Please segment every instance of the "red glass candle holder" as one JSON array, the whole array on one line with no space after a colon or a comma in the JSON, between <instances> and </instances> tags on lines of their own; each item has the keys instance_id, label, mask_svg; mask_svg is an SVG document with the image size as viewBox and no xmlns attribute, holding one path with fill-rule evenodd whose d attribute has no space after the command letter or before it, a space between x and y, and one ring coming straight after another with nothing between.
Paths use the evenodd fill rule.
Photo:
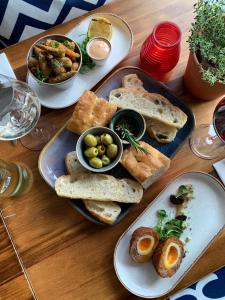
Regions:
<instances>
[{"instance_id":1,"label":"red glass candle holder","mask_svg":"<svg viewBox=\"0 0 225 300\"><path fill-rule=\"evenodd\" d=\"M174 68L177 63L179 59L180 53L180 48L181 32L179 28L176 24L172 22L167 21L157 24L148 38L146 39L141 48L140 55L140 67L146 71L151 74L164 74L168 72Z\"/></svg>"}]
</instances>

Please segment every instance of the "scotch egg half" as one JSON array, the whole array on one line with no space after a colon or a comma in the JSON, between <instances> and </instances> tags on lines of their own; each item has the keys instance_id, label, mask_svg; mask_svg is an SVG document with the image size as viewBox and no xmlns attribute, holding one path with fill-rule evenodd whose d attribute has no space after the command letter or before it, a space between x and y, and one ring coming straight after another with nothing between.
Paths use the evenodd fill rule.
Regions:
<instances>
[{"instance_id":1,"label":"scotch egg half","mask_svg":"<svg viewBox=\"0 0 225 300\"><path fill-rule=\"evenodd\" d=\"M131 257L135 262L142 263L149 261L153 254L153 253L159 242L159 237L160 239L159 233L154 230L154 229L146 227L141 227L139 228L138 228L133 232L132 237L130 243L129 253Z\"/></svg>"},{"instance_id":2,"label":"scotch egg half","mask_svg":"<svg viewBox=\"0 0 225 300\"><path fill-rule=\"evenodd\" d=\"M170 277L174 275L180 266L181 263L184 255L184 249L183 244L177 237L173 236L172 236L161 242L159 244L154 253L153 258L153 264L157 273L162 277Z\"/></svg>"}]
</instances>

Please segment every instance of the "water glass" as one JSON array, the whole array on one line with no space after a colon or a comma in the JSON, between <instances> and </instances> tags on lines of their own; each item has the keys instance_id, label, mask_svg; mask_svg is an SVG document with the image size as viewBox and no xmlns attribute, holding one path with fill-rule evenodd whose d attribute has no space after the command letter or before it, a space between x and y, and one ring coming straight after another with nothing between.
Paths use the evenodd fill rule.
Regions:
<instances>
[{"instance_id":1,"label":"water glass","mask_svg":"<svg viewBox=\"0 0 225 300\"><path fill-rule=\"evenodd\" d=\"M18 196L28 192L33 182L33 178L32 173L28 167L23 164L18 163L14 163L6 161L0 159L0 197L9 197Z\"/></svg>"}]
</instances>

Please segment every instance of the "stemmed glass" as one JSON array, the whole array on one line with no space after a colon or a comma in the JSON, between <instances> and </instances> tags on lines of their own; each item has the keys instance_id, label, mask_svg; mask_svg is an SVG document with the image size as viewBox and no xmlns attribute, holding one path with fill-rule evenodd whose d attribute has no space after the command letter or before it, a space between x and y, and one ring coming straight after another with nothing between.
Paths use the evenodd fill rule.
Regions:
<instances>
[{"instance_id":1,"label":"stemmed glass","mask_svg":"<svg viewBox=\"0 0 225 300\"><path fill-rule=\"evenodd\" d=\"M212 124L202 124L197 127L194 132L190 140L190 146L193 153L202 158L207 159L213 159L224 152L225 154L225 98L223 98L217 105L214 111L213 116L213 120Z\"/></svg>"},{"instance_id":2,"label":"stemmed glass","mask_svg":"<svg viewBox=\"0 0 225 300\"><path fill-rule=\"evenodd\" d=\"M37 95L27 84L18 80L0 74L0 140L15 140L21 138L21 143L27 148L33 150L40 150L49 139L51 135L51 127L40 127L43 125L37 124L40 117L41 109L41 105Z\"/></svg>"}]
</instances>

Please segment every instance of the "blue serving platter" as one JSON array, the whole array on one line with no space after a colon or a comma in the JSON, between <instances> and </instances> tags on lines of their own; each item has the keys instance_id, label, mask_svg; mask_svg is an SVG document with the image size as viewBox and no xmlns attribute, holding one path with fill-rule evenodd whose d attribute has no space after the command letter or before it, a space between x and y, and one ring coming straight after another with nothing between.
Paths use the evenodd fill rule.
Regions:
<instances>
[{"instance_id":1,"label":"blue serving platter","mask_svg":"<svg viewBox=\"0 0 225 300\"><path fill-rule=\"evenodd\" d=\"M176 96L163 84L151 78L149 75L139 68L135 67L124 67L116 71L108 78L104 82L95 92L97 96L107 99L111 90L121 87L122 78L126 75L135 73L143 81L144 87L147 91L160 94L167 98L173 105L178 106L181 110L185 112L188 117L187 121L184 127L179 130L174 141L168 144L160 144L151 138L146 132L142 139L143 140L150 144L168 157L172 158L191 133L195 125L195 118L190 108ZM49 141L42 151L39 157L39 170L41 175L48 185L49 184L54 189L56 178L67 173L64 161L65 156L68 152L75 151L76 146L76 142L80 135L71 132L64 127ZM83 203L82 200L70 200L71 205L85 217L96 224L106 225L96 219L88 212ZM132 178L130 174L119 164L115 168L105 173L118 178ZM131 204L126 204L120 203L121 209L121 213L114 224L120 222L127 213Z\"/></svg>"}]
</instances>

